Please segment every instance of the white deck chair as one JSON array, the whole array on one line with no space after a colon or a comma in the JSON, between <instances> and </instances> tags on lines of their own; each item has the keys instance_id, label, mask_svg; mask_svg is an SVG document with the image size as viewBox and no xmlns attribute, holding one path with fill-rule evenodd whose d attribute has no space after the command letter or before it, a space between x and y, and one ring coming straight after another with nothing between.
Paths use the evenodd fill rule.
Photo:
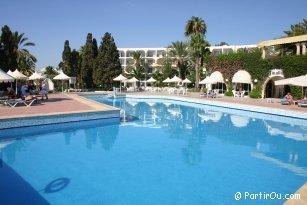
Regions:
<instances>
[{"instance_id":1,"label":"white deck chair","mask_svg":"<svg viewBox=\"0 0 307 205\"><path fill-rule=\"evenodd\" d=\"M240 95L241 98L243 98L246 91L243 90Z\"/></svg>"},{"instance_id":2,"label":"white deck chair","mask_svg":"<svg viewBox=\"0 0 307 205\"><path fill-rule=\"evenodd\" d=\"M36 99L31 99L33 100L8 100L4 103L7 105L11 107L15 107L16 105L21 104L28 106L31 106L33 103L34 101L35 103Z\"/></svg>"}]
</instances>

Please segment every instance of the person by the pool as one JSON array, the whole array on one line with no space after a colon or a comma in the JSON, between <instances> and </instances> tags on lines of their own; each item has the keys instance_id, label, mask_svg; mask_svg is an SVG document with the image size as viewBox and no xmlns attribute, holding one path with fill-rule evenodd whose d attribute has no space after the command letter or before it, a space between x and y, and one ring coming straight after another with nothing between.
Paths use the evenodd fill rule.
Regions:
<instances>
[{"instance_id":1,"label":"person by the pool","mask_svg":"<svg viewBox=\"0 0 307 205\"><path fill-rule=\"evenodd\" d=\"M41 90L42 94L42 98L41 98L43 101L45 96L46 100L48 100L48 96L47 93L48 93L47 89L47 85L45 79L42 83Z\"/></svg>"},{"instance_id":2,"label":"person by the pool","mask_svg":"<svg viewBox=\"0 0 307 205\"><path fill-rule=\"evenodd\" d=\"M288 92L283 99L282 102L287 102L291 104L293 103L293 95L292 97L291 93Z\"/></svg>"}]
</instances>

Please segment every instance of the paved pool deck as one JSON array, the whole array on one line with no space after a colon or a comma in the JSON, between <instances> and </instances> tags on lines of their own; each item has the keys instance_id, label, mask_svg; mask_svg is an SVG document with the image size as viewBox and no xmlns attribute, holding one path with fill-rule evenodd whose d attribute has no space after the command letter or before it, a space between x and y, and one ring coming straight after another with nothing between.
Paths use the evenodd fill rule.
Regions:
<instances>
[{"instance_id":1,"label":"paved pool deck","mask_svg":"<svg viewBox=\"0 0 307 205\"><path fill-rule=\"evenodd\" d=\"M41 100L39 99L37 103L33 102L32 106L25 106L11 107L4 105L0 105L0 119L20 118L27 117L43 116L54 115L66 114L81 113L87 113L103 111L109 111L118 110L118 109L110 106L101 104L87 99L81 96L75 94L57 93L47 95L50 98L47 100Z\"/></svg>"},{"instance_id":2,"label":"paved pool deck","mask_svg":"<svg viewBox=\"0 0 307 205\"><path fill-rule=\"evenodd\" d=\"M238 98L223 96L218 98L214 98L200 97L199 93L195 92L196 93L188 93L188 95L171 95L167 93L155 92L131 92L127 93L124 94L130 95L137 95L141 97L143 96L147 96L152 95L152 96L173 97L181 97L189 99L197 99L210 102L224 102L234 104L238 104L256 106L264 107L269 108L276 108L282 110L286 110L302 112L307 113L307 108L305 107L299 107L296 105L283 105L280 103L280 99L253 99L246 97L242 98Z\"/></svg>"}]
</instances>

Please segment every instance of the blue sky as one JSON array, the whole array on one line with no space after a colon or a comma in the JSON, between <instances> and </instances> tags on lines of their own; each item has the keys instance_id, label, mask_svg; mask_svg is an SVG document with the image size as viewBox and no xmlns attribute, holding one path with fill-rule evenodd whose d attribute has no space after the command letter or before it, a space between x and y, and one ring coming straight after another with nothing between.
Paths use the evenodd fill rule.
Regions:
<instances>
[{"instance_id":1,"label":"blue sky","mask_svg":"<svg viewBox=\"0 0 307 205\"><path fill-rule=\"evenodd\" d=\"M223 41L232 44L254 44L261 41L284 36L283 31L288 30L290 25L300 22L306 17L307 0L193 0L177 1L155 0L151 1L139 0L118 0L114 1L94 0L21 0L1 1L0 26L7 25L14 31L23 32L30 41L37 45L29 50L38 58L37 69L50 65L57 66L61 59L65 39L69 40L71 48L79 49L85 42L87 33L91 32L100 45L101 38L105 32L110 32L114 37L118 47L164 47L177 40L186 40L183 34L186 21L193 16L198 16L205 20L207 27L206 39L213 45Z\"/></svg>"}]
</instances>

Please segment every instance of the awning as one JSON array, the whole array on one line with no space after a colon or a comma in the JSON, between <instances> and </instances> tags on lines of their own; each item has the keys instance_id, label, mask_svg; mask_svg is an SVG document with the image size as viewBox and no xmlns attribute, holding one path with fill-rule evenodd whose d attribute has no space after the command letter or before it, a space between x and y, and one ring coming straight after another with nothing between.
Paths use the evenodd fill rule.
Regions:
<instances>
[{"instance_id":1,"label":"awning","mask_svg":"<svg viewBox=\"0 0 307 205\"><path fill-rule=\"evenodd\" d=\"M212 84L220 83L224 83L224 79L222 73L218 71L213 72L210 76L211 82L212 80Z\"/></svg>"},{"instance_id":2,"label":"awning","mask_svg":"<svg viewBox=\"0 0 307 205\"><path fill-rule=\"evenodd\" d=\"M240 71L237 71L234 75L232 79L232 83L241 83L252 84L251 76L247 71L243 70L238 70Z\"/></svg>"},{"instance_id":3,"label":"awning","mask_svg":"<svg viewBox=\"0 0 307 205\"><path fill-rule=\"evenodd\" d=\"M209 76L206 77L206 78L199 82L199 84L213 84L213 82Z\"/></svg>"},{"instance_id":4,"label":"awning","mask_svg":"<svg viewBox=\"0 0 307 205\"><path fill-rule=\"evenodd\" d=\"M297 77L289 78L281 80L275 81L275 85L290 85L303 87L307 87L307 74L305 75L299 76Z\"/></svg>"}]
</instances>

